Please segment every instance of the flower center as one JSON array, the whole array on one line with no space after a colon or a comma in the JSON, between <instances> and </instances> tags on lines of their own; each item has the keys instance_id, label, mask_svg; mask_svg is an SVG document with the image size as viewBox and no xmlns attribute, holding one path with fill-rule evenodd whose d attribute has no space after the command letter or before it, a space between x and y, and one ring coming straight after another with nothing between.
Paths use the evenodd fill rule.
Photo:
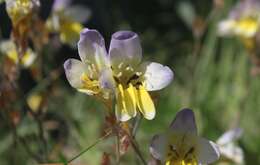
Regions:
<instances>
[{"instance_id":1,"label":"flower center","mask_svg":"<svg viewBox=\"0 0 260 165\"><path fill-rule=\"evenodd\" d=\"M131 84L136 88L141 85L143 84L142 81L142 74L144 73L136 71L132 66L128 65L126 65L122 62L116 67L118 68L110 68L113 70L114 76L113 74L114 79L117 84L121 84L122 85L124 89L129 87L129 84Z\"/></svg>"},{"instance_id":2,"label":"flower center","mask_svg":"<svg viewBox=\"0 0 260 165\"><path fill-rule=\"evenodd\" d=\"M243 34L247 36L251 36L255 34L259 27L259 26L258 22L256 18L252 18L251 17L247 18L243 18L237 21L236 26L237 26L236 29L237 33L241 34L241 35Z\"/></svg>"},{"instance_id":3,"label":"flower center","mask_svg":"<svg viewBox=\"0 0 260 165\"><path fill-rule=\"evenodd\" d=\"M186 152L180 152L172 145L169 146L169 152L168 150L166 165L196 165L198 164L197 161L196 157L194 153L194 147L192 147Z\"/></svg>"},{"instance_id":4,"label":"flower center","mask_svg":"<svg viewBox=\"0 0 260 165\"><path fill-rule=\"evenodd\" d=\"M93 93L94 94L96 94L100 92L100 88L99 83L97 80L94 80L90 78L84 73L83 73L80 78L80 81L81 79L83 86L79 89L82 91L86 90Z\"/></svg>"}]
</instances>

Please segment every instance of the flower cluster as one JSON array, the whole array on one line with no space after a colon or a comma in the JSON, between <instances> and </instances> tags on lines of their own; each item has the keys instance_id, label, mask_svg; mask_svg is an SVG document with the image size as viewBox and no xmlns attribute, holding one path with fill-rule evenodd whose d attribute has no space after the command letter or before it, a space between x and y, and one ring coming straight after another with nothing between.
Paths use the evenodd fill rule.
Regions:
<instances>
[{"instance_id":1,"label":"flower cluster","mask_svg":"<svg viewBox=\"0 0 260 165\"><path fill-rule=\"evenodd\" d=\"M155 109L153 101L148 91L152 91L159 90L167 86L173 80L173 73L171 69L158 63L152 62L141 63L142 55L142 51L140 41L138 36L136 33L129 31L120 31L113 34L110 45L109 52L106 51L104 40L98 31L87 29L82 30L78 44L79 54L81 61L74 59L69 59L65 62L64 66L67 78L72 86L76 88L80 91L88 94L101 96L107 99L112 95L116 98L115 115L121 121L126 121L136 116L138 109L145 118L150 120L154 118L155 114Z\"/></svg>"},{"instance_id":2,"label":"flower cluster","mask_svg":"<svg viewBox=\"0 0 260 165\"><path fill-rule=\"evenodd\" d=\"M10 40L5 40L7 41L2 41L0 44L0 52L1 52L7 56L13 63L17 65L19 62L19 56L17 50L17 48L14 42ZM32 49L28 47L25 52L25 53L21 59L20 62L22 66L26 68L32 65L32 64L36 58L37 57L35 53Z\"/></svg>"},{"instance_id":3,"label":"flower cluster","mask_svg":"<svg viewBox=\"0 0 260 165\"><path fill-rule=\"evenodd\" d=\"M6 6L6 10L11 20L13 29L12 30L11 37L10 41L1 43L1 52L7 55L7 57L16 64L20 64L23 66L29 67L35 60L44 45L48 42L51 33L59 34L60 42L67 44L74 48L79 38L79 34L83 27L82 23L85 22L90 15L90 11L86 8L81 6L73 5L75 6L70 6L71 0L53 0L52 10L49 16L46 21L42 20L39 16L39 10L41 5L39 0L5 0ZM32 41L32 45L28 43ZM35 48L38 51L34 51Z\"/></svg>"}]
</instances>

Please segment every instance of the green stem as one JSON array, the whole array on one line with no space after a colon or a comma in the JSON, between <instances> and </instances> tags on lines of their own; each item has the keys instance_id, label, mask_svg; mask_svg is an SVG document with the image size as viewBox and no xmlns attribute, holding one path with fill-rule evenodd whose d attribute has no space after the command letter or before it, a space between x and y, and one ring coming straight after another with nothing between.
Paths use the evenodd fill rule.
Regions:
<instances>
[{"instance_id":1,"label":"green stem","mask_svg":"<svg viewBox=\"0 0 260 165\"><path fill-rule=\"evenodd\" d=\"M70 163L79 157L92 148L96 145L103 140L113 132L111 130L109 131L103 136L96 141L84 150L77 155L75 156L67 162L67 164Z\"/></svg>"},{"instance_id":2,"label":"green stem","mask_svg":"<svg viewBox=\"0 0 260 165\"><path fill-rule=\"evenodd\" d=\"M138 114L134 123L134 124L132 131L132 135L134 139L136 135L136 134L141 122L142 118L140 115L141 114Z\"/></svg>"},{"instance_id":3,"label":"green stem","mask_svg":"<svg viewBox=\"0 0 260 165\"><path fill-rule=\"evenodd\" d=\"M136 139L132 139L134 138L129 135L130 141L133 148L135 152L138 156L144 165L147 165L147 163L142 154L140 150L136 141L134 140Z\"/></svg>"},{"instance_id":4,"label":"green stem","mask_svg":"<svg viewBox=\"0 0 260 165\"><path fill-rule=\"evenodd\" d=\"M120 138L119 131L116 135L116 164L119 165L120 163Z\"/></svg>"}]
</instances>

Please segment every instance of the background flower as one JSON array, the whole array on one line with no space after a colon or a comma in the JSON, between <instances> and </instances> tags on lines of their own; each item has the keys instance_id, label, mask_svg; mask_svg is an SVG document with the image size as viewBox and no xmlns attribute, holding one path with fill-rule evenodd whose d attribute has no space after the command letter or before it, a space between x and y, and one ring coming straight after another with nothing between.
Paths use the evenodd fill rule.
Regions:
<instances>
[{"instance_id":1,"label":"background flower","mask_svg":"<svg viewBox=\"0 0 260 165\"><path fill-rule=\"evenodd\" d=\"M192 110L188 109L184 109L177 113L176 117L171 124L169 130L167 130L165 134L157 135L154 136L151 143L150 150L151 154L157 159L162 161L163 164L166 163L166 165L182 164L187 165L192 164L192 165L213 163L215 161L219 159L220 155L219 151L216 145L212 142L198 136L197 133L197 127L195 122L195 118Z\"/></svg>"}]
</instances>

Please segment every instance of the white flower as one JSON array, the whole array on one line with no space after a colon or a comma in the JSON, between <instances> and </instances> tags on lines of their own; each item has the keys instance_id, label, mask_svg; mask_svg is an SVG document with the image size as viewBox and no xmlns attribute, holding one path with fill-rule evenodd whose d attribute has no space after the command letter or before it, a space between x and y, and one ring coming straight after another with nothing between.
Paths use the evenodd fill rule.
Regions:
<instances>
[{"instance_id":1,"label":"white flower","mask_svg":"<svg viewBox=\"0 0 260 165\"><path fill-rule=\"evenodd\" d=\"M208 164L213 162L219 159L220 154L215 144L211 141L209 141L204 138L197 136L197 130L193 111L189 109L183 109L177 114L169 129L165 134L155 135L152 140L150 148L150 151L154 158L158 159L163 163L167 165L189 165Z\"/></svg>"},{"instance_id":2,"label":"white flower","mask_svg":"<svg viewBox=\"0 0 260 165\"><path fill-rule=\"evenodd\" d=\"M234 142L237 140L241 137L242 133L242 130L239 128L235 128L224 133L216 142L219 147L221 156L225 160L231 161L238 165L244 164L244 155L243 150Z\"/></svg>"}]
</instances>

